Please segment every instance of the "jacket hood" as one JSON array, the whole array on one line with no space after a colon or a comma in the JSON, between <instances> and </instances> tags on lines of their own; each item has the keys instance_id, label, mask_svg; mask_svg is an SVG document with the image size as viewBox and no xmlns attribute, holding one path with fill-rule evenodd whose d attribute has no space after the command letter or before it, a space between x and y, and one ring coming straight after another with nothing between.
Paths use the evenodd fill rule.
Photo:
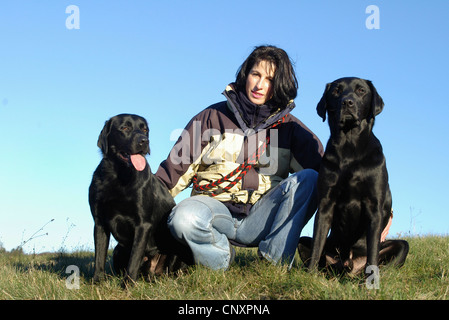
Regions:
<instances>
[{"instance_id":1,"label":"jacket hood","mask_svg":"<svg viewBox=\"0 0 449 320\"><path fill-rule=\"evenodd\" d=\"M265 129L271 126L293 110L295 104L292 99L287 106L280 108L267 105L263 105L259 106L253 103L247 98L246 93L238 91L234 83L230 83L226 88L222 94L227 98L228 106L236 117L240 127L245 133L251 130L257 131Z\"/></svg>"}]
</instances>

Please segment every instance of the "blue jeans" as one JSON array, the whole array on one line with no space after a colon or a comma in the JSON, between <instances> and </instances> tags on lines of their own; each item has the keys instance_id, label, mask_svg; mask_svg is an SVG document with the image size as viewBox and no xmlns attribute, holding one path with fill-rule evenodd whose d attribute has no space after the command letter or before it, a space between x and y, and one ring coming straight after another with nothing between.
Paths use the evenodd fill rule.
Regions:
<instances>
[{"instance_id":1,"label":"blue jeans","mask_svg":"<svg viewBox=\"0 0 449 320\"><path fill-rule=\"evenodd\" d=\"M231 262L231 253L232 249L229 239L241 244L252 247L258 246L263 257L275 264L280 262L292 265L302 229L315 212L317 207L316 190L317 172L310 169L305 169L288 177L262 197L251 209L248 216L243 218L233 217L227 207L219 201L208 196L194 196L181 201L172 211L168 219L168 225L175 238L189 246L192 250L195 262L216 270L228 268Z\"/></svg>"}]
</instances>

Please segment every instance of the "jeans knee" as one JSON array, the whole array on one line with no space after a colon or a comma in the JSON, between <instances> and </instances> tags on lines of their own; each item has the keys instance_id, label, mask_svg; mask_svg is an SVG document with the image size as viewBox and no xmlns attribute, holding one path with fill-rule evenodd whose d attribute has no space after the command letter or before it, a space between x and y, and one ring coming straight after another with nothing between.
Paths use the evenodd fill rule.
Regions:
<instances>
[{"instance_id":1,"label":"jeans knee","mask_svg":"<svg viewBox=\"0 0 449 320\"><path fill-rule=\"evenodd\" d=\"M309 181L315 184L318 178L318 172L312 169L304 169L296 173L300 175L302 181Z\"/></svg>"},{"instance_id":2,"label":"jeans knee","mask_svg":"<svg viewBox=\"0 0 449 320\"><path fill-rule=\"evenodd\" d=\"M298 190L296 189L305 190L310 190L313 194L316 190L318 174L315 170L311 169L304 169L291 175L282 183L284 192L284 194L291 190Z\"/></svg>"},{"instance_id":3,"label":"jeans knee","mask_svg":"<svg viewBox=\"0 0 449 320\"><path fill-rule=\"evenodd\" d=\"M178 204L172 211L167 222L172 235L179 240L184 241L189 238L197 230L202 230L207 229L212 217L212 213L208 206L198 201L187 199Z\"/></svg>"},{"instance_id":4,"label":"jeans knee","mask_svg":"<svg viewBox=\"0 0 449 320\"><path fill-rule=\"evenodd\" d=\"M318 177L318 172L312 169L305 169L296 173L298 182L313 192L317 191L316 190L317 183Z\"/></svg>"},{"instance_id":5,"label":"jeans knee","mask_svg":"<svg viewBox=\"0 0 449 320\"><path fill-rule=\"evenodd\" d=\"M315 213L318 203L317 188L318 172L312 169L304 169L304 170L300 172L302 173L301 177L303 185L304 183L305 189L303 190L308 190L308 194L309 198L308 207L307 220L311 218L311 216Z\"/></svg>"}]
</instances>

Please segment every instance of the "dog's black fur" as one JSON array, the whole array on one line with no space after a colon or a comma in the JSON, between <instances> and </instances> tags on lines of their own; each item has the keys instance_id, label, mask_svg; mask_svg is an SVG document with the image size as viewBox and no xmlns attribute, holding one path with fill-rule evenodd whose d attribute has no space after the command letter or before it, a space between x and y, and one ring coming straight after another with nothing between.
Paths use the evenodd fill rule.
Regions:
<instances>
[{"instance_id":1,"label":"dog's black fur","mask_svg":"<svg viewBox=\"0 0 449 320\"><path fill-rule=\"evenodd\" d=\"M130 114L122 114L111 118L105 124L98 139L98 147L102 150L103 158L94 173L89 190L89 202L95 225L94 229L95 251L95 269L93 281L97 282L104 277L106 257L111 233L118 242L113 254L113 266L116 273L124 272L125 282L130 279L135 281L140 273L145 274L159 274L165 272L173 272L192 263L193 259L189 248L176 241L171 235L167 225L167 218L175 204L174 200L167 189L157 177L153 175L149 166L144 158L149 151L148 125L145 119L139 116ZM132 163L131 155L140 155L141 164L138 170Z\"/></svg>"},{"instance_id":2,"label":"dog's black fur","mask_svg":"<svg viewBox=\"0 0 449 320\"><path fill-rule=\"evenodd\" d=\"M339 271L352 271L356 269L355 264L365 266L388 262L401 266L405 261L408 251L408 242L401 240L389 240L381 243L381 233L387 225L392 213L392 198L388 182L386 163L381 144L372 131L375 117L383 110L384 102L370 81L352 77L339 79L327 85L324 93L317 107L317 113L325 122L327 112L330 131L330 138L327 145L318 177L318 192L319 202L317 214L315 218L313 240L305 237L301 238L299 248L301 259L306 260L310 257L308 268L314 270L327 264L324 256L328 255L327 265L335 263L340 265ZM312 252L305 252L312 247Z\"/></svg>"}]
</instances>

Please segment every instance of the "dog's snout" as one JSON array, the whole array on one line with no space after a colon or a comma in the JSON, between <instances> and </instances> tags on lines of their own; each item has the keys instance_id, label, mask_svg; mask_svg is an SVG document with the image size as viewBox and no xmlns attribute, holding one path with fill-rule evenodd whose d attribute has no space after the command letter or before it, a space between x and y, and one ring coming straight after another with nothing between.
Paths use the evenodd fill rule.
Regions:
<instances>
[{"instance_id":1,"label":"dog's snout","mask_svg":"<svg viewBox=\"0 0 449 320\"><path fill-rule=\"evenodd\" d=\"M146 137L140 137L138 141L139 146L143 146L149 143L149 139Z\"/></svg>"},{"instance_id":2,"label":"dog's snout","mask_svg":"<svg viewBox=\"0 0 449 320\"><path fill-rule=\"evenodd\" d=\"M342 99L342 104L343 106L352 107L354 106L354 101L353 99L348 97L349 98L346 98Z\"/></svg>"}]
</instances>

